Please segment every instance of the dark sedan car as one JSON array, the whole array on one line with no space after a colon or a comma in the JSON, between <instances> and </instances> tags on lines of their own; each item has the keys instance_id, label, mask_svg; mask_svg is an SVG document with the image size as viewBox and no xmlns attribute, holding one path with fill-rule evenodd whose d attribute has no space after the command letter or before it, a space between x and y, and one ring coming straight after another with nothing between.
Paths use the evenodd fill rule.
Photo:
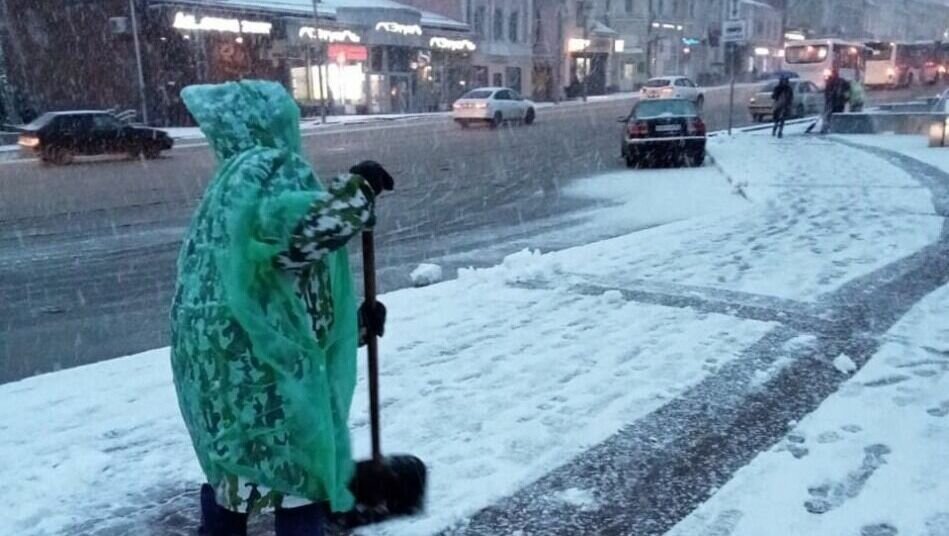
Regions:
<instances>
[{"instance_id":1,"label":"dark sedan car","mask_svg":"<svg viewBox=\"0 0 949 536\"><path fill-rule=\"evenodd\" d=\"M75 155L126 154L135 157L142 155L146 158L157 158L161 152L172 148L173 140L166 132L156 129L125 124L109 112L101 111L74 111L70 112L48 112L20 129L19 145L25 150L38 156L45 162L62 165L70 163Z\"/></svg>"},{"instance_id":2,"label":"dark sedan car","mask_svg":"<svg viewBox=\"0 0 949 536\"><path fill-rule=\"evenodd\" d=\"M630 115L619 120L625 124L622 145L622 154L628 167L634 167L641 163L652 162L685 162L693 166L700 166L704 163L706 139L706 126L700 117L697 108L692 101L680 99L664 99L660 100L642 100L634 106Z\"/></svg>"}]
</instances>

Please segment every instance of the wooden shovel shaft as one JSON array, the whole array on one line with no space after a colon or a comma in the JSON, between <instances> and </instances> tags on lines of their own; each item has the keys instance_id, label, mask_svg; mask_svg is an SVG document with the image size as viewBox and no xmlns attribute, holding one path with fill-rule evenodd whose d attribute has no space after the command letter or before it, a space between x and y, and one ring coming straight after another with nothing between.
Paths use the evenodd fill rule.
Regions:
<instances>
[{"instance_id":1,"label":"wooden shovel shaft","mask_svg":"<svg viewBox=\"0 0 949 536\"><path fill-rule=\"evenodd\" d=\"M375 463L381 464L383 460L381 449L381 430L379 410L378 359L378 342L375 333L366 325L366 342L368 358L368 369L370 412L372 451L372 458ZM376 279L373 231L363 231L362 236L363 268L364 282L364 304L368 312L374 311L376 302Z\"/></svg>"}]
</instances>

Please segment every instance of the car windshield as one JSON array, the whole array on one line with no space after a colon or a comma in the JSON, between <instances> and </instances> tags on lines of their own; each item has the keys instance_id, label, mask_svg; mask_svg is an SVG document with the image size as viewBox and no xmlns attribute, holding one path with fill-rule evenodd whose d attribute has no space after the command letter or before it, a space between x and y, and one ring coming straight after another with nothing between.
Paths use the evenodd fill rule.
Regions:
<instances>
[{"instance_id":1,"label":"car windshield","mask_svg":"<svg viewBox=\"0 0 949 536\"><path fill-rule=\"evenodd\" d=\"M819 63L827 60L829 47L826 45L800 45L796 46L788 46L785 51L785 61L790 64L796 64Z\"/></svg>"},{"instance_id":2,"label":"car windshield","mask_svg":"<svg viewBox=\"0 0 949 536\"><path fill-rule=\"evenodd\" d=\"M0 536L132 536L346 534L401 536L949 536L949 127L928 101L949 86L949 0L0 0L0 481L4 489ZM861 42L886 40L914 54L901 61L867 63ZM771 93L782 72L803 82L776 102Z\"/></svg>"},{"instance_id":3,"label":"car windshield","mask_svg":"<svg viewBox=\"0 0 949 536\"><path fill-rule=\"evenodd\" d=\"M644 100L636 105L633 114L636 119L644 119L669 116L692 116L697 115L697 110L695 106L691 101L681 100Z\"/></svg>"},{"instance_id":4,"label":"car windshield","mask_svg":"<svg viewBox=\"0 0 949 536\"><path fill-rule=\"evenodd\" d=\"M494 90L479 89L477 90L473 90L467 93L462 96L463 99L486 99L490 97L494 92Z\"/></svg>"},{"instance_id":5,"label":"car windshield","mask_svg":"<svg viewBox=\"0 0 949 536\"><path fill-rule=\"evenodd\" d=\"M671 80L667 79L651 79L646 82L644 86L652 88L669 86L671 84Z\"/></svg>"},{"instance_id":6,"label":"car windshield","mask_svg":"<svg viewBox=\"0 0 949 536\"><path fill-rule=\"evenodd\" d=\"M866 58L867 61L882 61L891 60L893 53L893 45L886 43L867 43L868 51Z\"/></svg>"}]
</instances>

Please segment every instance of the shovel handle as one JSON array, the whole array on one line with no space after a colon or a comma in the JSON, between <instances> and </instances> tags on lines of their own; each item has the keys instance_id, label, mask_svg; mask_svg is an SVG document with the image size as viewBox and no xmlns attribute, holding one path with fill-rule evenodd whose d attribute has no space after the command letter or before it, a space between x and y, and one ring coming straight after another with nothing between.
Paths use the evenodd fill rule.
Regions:
<instances>
[{"instance_id":1,"label":"shovel handle","mask_svg":"<svg viewBox=\"0 0 949 536\"><path fill-rule=\"evenodd\" d=\"M366 327L366 336L365 340L367 348L371 435L372 451L372 458L375 463L381 465L383 460L381 449L381 428L379 411L378 356L378 342L375 333ZM372 231L363 231L362 236L363 270L364 282L364 302L368 311L374 311L376 302L376 277L374 239Z\"/></svg>"}]
</instances>

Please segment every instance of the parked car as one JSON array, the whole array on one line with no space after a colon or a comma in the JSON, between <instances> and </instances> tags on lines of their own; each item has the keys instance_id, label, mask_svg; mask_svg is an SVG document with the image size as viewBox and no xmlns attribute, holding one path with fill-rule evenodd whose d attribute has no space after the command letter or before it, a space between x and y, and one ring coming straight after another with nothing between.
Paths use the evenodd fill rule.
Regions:
<instances>
[{"instance_id":1,"label":"parked car","mask_svg":"<svg viewBox=\"0 0 949 536\"><path fill-rule=\"evenodd\" d=\"M161 152L172 148L173 140L167 133L158 129L124 124L110 112L102 111L47 112L20 129L19 144L22 149L41 158L45 162L61 165L69 164L75 156L84 156L121 153L133 156L142 155L146 158L157 158Z\"/></svg>"},{"instance_id":2,"label":"parked car","mask_svg":"<svg viewBox=\"0 0 949 536\"><path fill-rule=\"evenodd\" d=\"M687 77L679 76L668 76L649 79L641 89L641 94L644 99L682 99L691 101L701 110L704 104L704 95L698 86Z\"/></svg>"},{"instance_id":3,"label":"parked car","mask_svg":"<svg viewBox=\"0 0 949 536\"><path fill-rule=\"evenodd\" d=\"M622 140L622 155L628 167L634 167L642 163L661 161L685 162L693 166L700 166L704 163L706 142L707 138L705 125L694 102L686 99L655 99L653 100L641 100L635 104L629 116L619 120L625 125Z\"/></svg>"},{"instance_id":4,"label":"parked car","mask_svg":"<svg viewBox=\"0 0 949 536\"><path fill-rule=\"evenodd\" d=\"M789 81L793 91L793 99L791 111L791 117L802 117L820 113L823 101L823 96L818 87L812 82L800 79L793 79ZM766 84L755 94L749 100L749 113L756 122L763 121L766 117L770 118L773 114L773 106L772 93L779 81L775 80Z\"/></svg>"},{"instance_id":5,"label":"parked car","mask_svg":"<svg viewBox=\"0 0 949 536\"><path fill-rule=\"evenodd\" d=\"M506 121L522 121L526 124L532 124L536 117L535 104L522 96L512 89L499 87L486 87L470 91L455 102L453 106L453 118L463 129L476 122L488 123L492 128L496 128Z\"/></svg>"}]
</instances>

